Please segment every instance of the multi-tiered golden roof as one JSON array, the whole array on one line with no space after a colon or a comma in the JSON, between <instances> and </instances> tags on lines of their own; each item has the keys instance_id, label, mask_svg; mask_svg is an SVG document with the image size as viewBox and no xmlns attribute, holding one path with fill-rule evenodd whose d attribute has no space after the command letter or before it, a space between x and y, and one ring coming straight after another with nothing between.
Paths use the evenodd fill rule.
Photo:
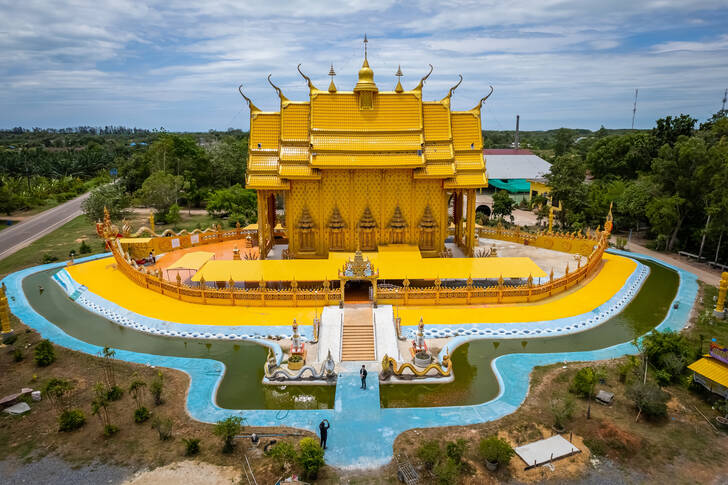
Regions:
<instances>
[{"instance_id":1,"label":"multi-tiered golden roof","mask_svg":"<svg viewBox=\"0 0 728 485\"><path fill-rule=\"evenodd\" d=\"M259 228L263 248L274 243L265 225L275 225L275 204L269 197L275 193L282 193L285 203L290 254L301 257L325 257L329 250L351 250L358 246L375 246L392 242L387 237L387 225L396 211L407 227L401 242L418 244L420 220L428 209L428 227L434 221L439 230L431 247L421 248L426 252L436 253L443 250L447 226L447 206L450 195L460 196L460 208L462 212L462 194L474 193L474 189L487 186L483 153L480 109L483 99L470 111L450 111L450 99L459 82L439 101L427 102L422 100L422 87L432 70L411 90L404 90L399 80L393 91L379 90L365 54L358 82L352 91L339 91L335 85L333 65L330 72L332 79L328 90L320 90L299 70L308 83L309 101L291 101L271 82L280 99L280 111L262 112L246 97L251 109L249 155L246 187L259 191ZM367 208L378 226L371 242L364 244L356 229ZM305 212L307 216L307 231L318 231L304 247L295 234L296 224ZM392 177L408 187L395 187L379 182ZM330 228L327 223L335 212L338 223ZM345 233L332 239L329 229ZM464 244L472 252L472 234ZM327 179L335 180L341 191L327 183ZM376 193L395 189L395 194ZM368 194L362 199L358 194L363 191ZM341 229L341 218L347 229ZM455 214L456 222L462 219Z\"/></svg>"}]
</instances>

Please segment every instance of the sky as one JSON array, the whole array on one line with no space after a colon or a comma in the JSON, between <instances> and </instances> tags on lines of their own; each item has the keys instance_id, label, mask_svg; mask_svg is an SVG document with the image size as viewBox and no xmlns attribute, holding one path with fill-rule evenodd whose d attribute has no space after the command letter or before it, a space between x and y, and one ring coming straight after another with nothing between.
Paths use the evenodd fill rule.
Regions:
<instances>
[{"instance_id":1,"label":"sky","mask_svg":"<svg viewBox=\"0 0 728 485\"><path fill-rule=\"evenodd\" d=\"M266 79L269 74L290 100L308 100L308 87L295 68L298 64L320 89L327 89L329 66L333 64L339 90L352 90L363 59L363 34L367 33L369 62L380 90L392 90L396 83L395 71L401 65L404 89L412 89L433 64L435 70L423 89L424 100L440 100L461 75L465 79L452 98L453 109L471 109L492 85L496 89L482 111L484 130L514 129L516 115L520 114L522 131L561 128L630 128L635 88L639 89L635 128L651 128L658 117L687 113L702 120L719 110L728 81L728 5L725 0L687 1L683 0L599 1L572 0L480 1L461 0L409 2L386 0L255 1L237 0L165 1L111 0L84 1L0 0L0 128L120 125L174 131L249 129L249 112L237 89L240 84L256 105L265 110L278 110L278 98Z\"/></svg>"}]
</instances>

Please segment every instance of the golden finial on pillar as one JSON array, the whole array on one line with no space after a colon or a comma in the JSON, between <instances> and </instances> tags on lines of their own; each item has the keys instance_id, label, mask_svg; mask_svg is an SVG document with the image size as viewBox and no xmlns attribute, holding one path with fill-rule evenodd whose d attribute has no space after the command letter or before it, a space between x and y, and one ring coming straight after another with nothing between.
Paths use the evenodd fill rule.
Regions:
<instances>
[{"instance_id":1,"label":"golden finial on pillar","mask_svg":"<svg viewBox=\"0 0 728 485\"><path fill-rule=\"evenodd\" d=\"M8 301L6 294L6 287L4 283L0 287L0 333L4 334L8 334L12 332L10 324L10 313Z\"/></svg>"},{"instance_id":2,"label":"golden finial on pillar","mask_svg":"<svg viewBox=\"0 0 728 485\"><path fill-rule=\"evenodd\" d=\"M725 305L726 297L728 293L728 272L723 272L722 277L719 283L719 290L716 305L714 312L714 316L721 319L725 319Z\"/></svg>"}]
</instances>

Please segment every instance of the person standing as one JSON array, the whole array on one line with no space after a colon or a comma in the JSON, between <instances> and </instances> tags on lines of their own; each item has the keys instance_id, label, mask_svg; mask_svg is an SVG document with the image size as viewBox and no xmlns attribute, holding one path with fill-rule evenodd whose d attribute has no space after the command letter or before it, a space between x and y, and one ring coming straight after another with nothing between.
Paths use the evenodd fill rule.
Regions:
<instances>
[{"instance_id":1,"label":"person standing","mask_svg":"<svg viewBox=\"0 0 728 485\"><path fill-rule=\"evenodd\" d=\"M367 370L365 369L365 365L362 365L361 370L360 368L361 385L360 389L366 389L366 384Z\"/></svg>"},{"instance_id":2,"label":"person standing","mask_svg":"<svg viewBox=\"0 0 728 485\"><path fill-rule=\"evenodd\" d=\"M321 448L326 449L327 436L328 430L330 427L330 425L327 419L324 419L319 425L320 434L320 438Z\"/></svg>"}]
</instances>

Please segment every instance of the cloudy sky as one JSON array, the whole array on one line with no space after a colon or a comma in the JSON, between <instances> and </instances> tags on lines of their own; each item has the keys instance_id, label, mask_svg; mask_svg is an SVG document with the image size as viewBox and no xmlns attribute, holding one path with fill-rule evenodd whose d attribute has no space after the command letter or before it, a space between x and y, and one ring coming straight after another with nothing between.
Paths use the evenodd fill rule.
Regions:
<instances>
[{"instance_id":1,"label":"cloudy sky","mask_svg":"<svg viewBox=\"0 0 728 485\"><path fill-rule=\"evenodd\" d=\"M265 79L269 73L290 99L305 99L309 91L295 69L298 62L319 88L327 88L329 66L333 62L338 88L351 90L362 60L362 35L369 35L369 61L380 89L393 90L396 68L401 64L404 86L413 87L431 64L436 67L424 90L425 99L440 99L461 73L465 79L453 98L454 109L469 109L494 85L495 91L485 108L484 129L512 129L516 114L520 114L524 130L574 127L629 128L635 87L639 89L636 128L650 128L658 117L685 112L704 120L720 108L724 89L728 86L728 8L725 1L631 0L424 1L416 4L389 0L253 1L242 0L145 2L134 0L68 1L0 0L0 127L56 127L111 124L184 131L248 127L248 110L236 90L240 83L261 109L277 109L277 97Z\"/></svg>"}]
</instances>

